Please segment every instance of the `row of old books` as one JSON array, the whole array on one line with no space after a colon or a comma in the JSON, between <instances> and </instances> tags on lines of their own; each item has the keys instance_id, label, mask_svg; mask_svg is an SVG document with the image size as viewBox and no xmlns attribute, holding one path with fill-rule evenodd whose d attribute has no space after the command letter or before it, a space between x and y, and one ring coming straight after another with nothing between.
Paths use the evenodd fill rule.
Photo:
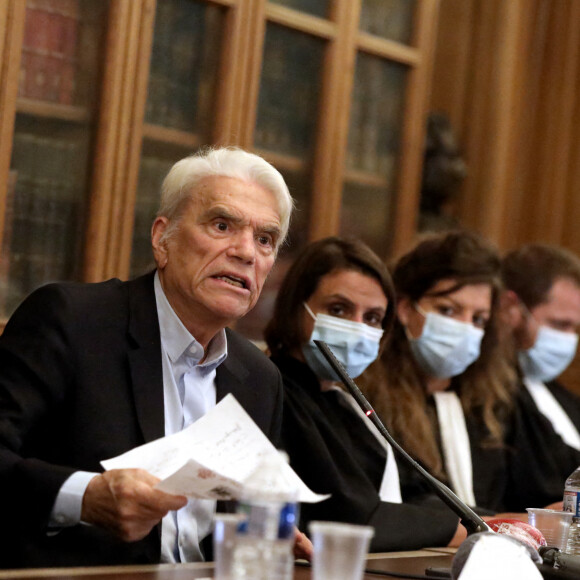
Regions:
<instances>
[{"instance_id":1,"label":"row of old books","mask_svg":"<svg viewBox=\"0 0 580 580\"><path fill-rule=\"evenodd\" d=\"M77 48L80 12L79 0L27 0L22 54L19 81L19 96L34 99L64 104L74 103L77 62Z\"/></svg>"},{"instance_id":2,"label":"row of old books","mask_svg":"<svg viewBox=\"0 0 580 580\"><path fill-rule=\"evenodd\" d=\"M157 3L154 38L151 58L148 91L145 116L146 122L187 132L198 132L205 122L211 117L210 110L213 105L213 91L219 68L219 49L222 12L216 7L200 3L193 3L187 0L164 0Z\"/></svg>"},{"instance_id":3,"label":"row of old books","mask_svg":"<svg viewBox=\"0 0 580 580\"><path fill-rule=\"evenodd\" d=\"M159 207L161 187L164 178L170 170L173 162L164 159L151 156L143 156L141 160L137 197L135 205L135 215L131 259L131 277L136 276L146 272L154 267L151 246L151 227Z\"/></svg>"},{"instance_id":4,"label":"row of old books","mask_svg":"<svg viewBox=\"0 0 580 580\"><path fill-rule=\"evenodd\" d=\"M8 289L7 308L16 306L12 302L17 301L36 287L47 282L74 278L74 266L78 261L81 246L84 202L82 177L84 173L84 161L86 157L78 143L60 138L41 136L29 133L16 133L14 138L13 157L11 171L15 181L6 204L5 226L6 236L3 246L3 255L8 256L7 271Z\"/></svg>"}]
</instances>

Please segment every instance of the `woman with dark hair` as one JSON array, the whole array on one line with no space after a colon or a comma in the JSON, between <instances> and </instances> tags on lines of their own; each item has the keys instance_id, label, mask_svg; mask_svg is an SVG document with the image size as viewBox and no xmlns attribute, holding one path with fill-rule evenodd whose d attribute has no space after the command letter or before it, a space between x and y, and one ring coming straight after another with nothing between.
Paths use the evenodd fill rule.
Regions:
<instances>
[{"instance_id":1,"label":"woman with dark hair","mask_svg":"<svg viewBox=\"0 0 580 580\"><path fill-rule=\"evenodd\" d=\"M478 236L464 231L427 236L396 263L392 273L397 295L397 315L391 339L380 360L361 381L361 386L397 441L432 474L449 485L464 502L485 514L505 510L504 499L508 482L508 452L504 441L508 428L515 375L503 356L497 335L496 312L500 289L500 260L495 250Z\"/></svg>"},{"instance_id":2,"label":"woman with dark hair","mask_svg":"<svg viewBox=\"0 0 580 580\"><path fill-rule=\"evenodd\" d=\"M423 497L415 505L402 502L397 463L392 450L381 437L350 396L339 385L338 379L312 341L319 338L327 343L353 378L358 377L378 356L385 336L389 334L395 315L395 297L391 279L384 263L363 242L332 237L310 244L298 257L287 273L278 293L273 317L266 329L265 337L273 360L283 374L285 393L282 439L293 469L314 492L332 495L322 503L302 505L301 527L306 530L308 522L314 520L330 520L375 526L375 533L371 546L372 551L407 550L436 545L457 545L466 533L457 518L435 496Z\"/></svg>"}]
</instances>

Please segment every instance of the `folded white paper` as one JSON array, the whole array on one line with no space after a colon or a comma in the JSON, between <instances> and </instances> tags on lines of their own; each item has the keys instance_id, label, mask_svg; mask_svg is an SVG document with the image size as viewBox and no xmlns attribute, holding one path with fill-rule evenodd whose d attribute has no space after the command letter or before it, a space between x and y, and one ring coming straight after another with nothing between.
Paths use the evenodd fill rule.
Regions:
<instances>
[{"instance_id":1,"label":"folded white paper","mask_svg":"<svg viewBox=\"0 0 580 580\"><path fill-rule=\"evenodd\" d=\"M156 440L129 451L117 457L100 462L106 470L133 468L144 469L161 480L157 487L166 492L193 498L212 499L237 499L248 476L254 471L262 457L270 454L276 456L285 480L298 490L298 501L313 503L325 499L330 496L316 494L310 490L287 463L279 455L276 449L237 401L231 393L204 416L182 431Z\"/></svg>"}]
</instances>

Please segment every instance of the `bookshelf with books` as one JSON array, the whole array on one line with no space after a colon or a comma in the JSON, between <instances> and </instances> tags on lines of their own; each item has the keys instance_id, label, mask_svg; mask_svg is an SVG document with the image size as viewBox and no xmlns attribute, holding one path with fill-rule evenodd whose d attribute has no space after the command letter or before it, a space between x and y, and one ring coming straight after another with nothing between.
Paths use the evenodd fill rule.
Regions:
<instances>
[{"instance_id":1,"label":"bookshelf with books","mask_svg":"<svg viewBox=\"0 0 580 580\"><path fill-rule=\"evenodd\" d=\"M88 48L88 37L94 42L94 27L102 23L105 15L104 7L96 8L86 0L28 0L23 11L22 38L16 97L13 103L14 118L9 173L15 177L11 188L7 189L6 208L3 225L3 259L6 263L2 272L5 294L0 315L10 313L25 295L40 285L51 281L78 279L80 270L79 261L82 252L84 215L88 194L87 190L91 128L95 115L86 86L79 90L77 72L82 67L90 67L95 77L98 72L98 47L80 53L81 47ZM92 95L92 105L98 99Z\"/></svg>"},{"instance_id":2,"label":"bookshelf with books","mask_svg":"<svg viewBox=\"0 0 580 580\"><path fill-rule=\"evenodd\" d=\"M280 257L279 271L283 271L300 247L317 237L356 231L387 256L399 241L378 235L402 217L406 224L400 239L414 235L414 186L404 183L406 176L420 173L420 158L409 143L421 150L421 127L408 119L422 119L431 36L438 0L389 1L349 0L38 0L5 0L0 7L6 26L0 28L0 241L0 321L31 289L51 280L97 281L113 277L125 279L151 267L150 226L156 212L162 178L175 161L207 145L237 145L258 152L280 169L289 184L297 205L289 240ZM258 308L258 319L248 319L248 336L258 331L269 309ZM349 218L354 210L370 204L367 218ZM272 276L265 296L272 302L277 276ZM372 224L373 231L363 232L365 223Z\"/></svg>"}]
</instances>

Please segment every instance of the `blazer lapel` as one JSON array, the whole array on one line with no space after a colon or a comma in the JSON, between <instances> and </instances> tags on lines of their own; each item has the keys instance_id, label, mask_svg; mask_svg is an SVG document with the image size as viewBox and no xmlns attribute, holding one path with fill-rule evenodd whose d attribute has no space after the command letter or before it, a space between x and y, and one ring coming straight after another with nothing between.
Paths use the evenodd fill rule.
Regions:
<instances>
[{"instance_id":1,"label":"blazer lapel","mask_svg":"<svg viewBox=\"0 0 580 580\"><path fill-rule=\"evenodd\" d=\"M164 411L163 378L161 356L161 342L153 282L153 274L148 274L129 283L129 334L132 339L132 349L128 352L128 357L137 417L145 442L149 442L164 435Z\"/></svg>"},{"instance_id":2,"label":"blazer lapel","mask_svg":"<svg viewBox=\"0 0 580 580\"><path fill-rule=\"evenodd\" d=\"M248 370L230 350L228 350L228 356L224 362L219 366L216 372L216 402L220 401L228 394L233 394L238 402L244 407L246 402L248 390L244 384L244 380L248 374Z\"/></svg>"}]
</instances>

